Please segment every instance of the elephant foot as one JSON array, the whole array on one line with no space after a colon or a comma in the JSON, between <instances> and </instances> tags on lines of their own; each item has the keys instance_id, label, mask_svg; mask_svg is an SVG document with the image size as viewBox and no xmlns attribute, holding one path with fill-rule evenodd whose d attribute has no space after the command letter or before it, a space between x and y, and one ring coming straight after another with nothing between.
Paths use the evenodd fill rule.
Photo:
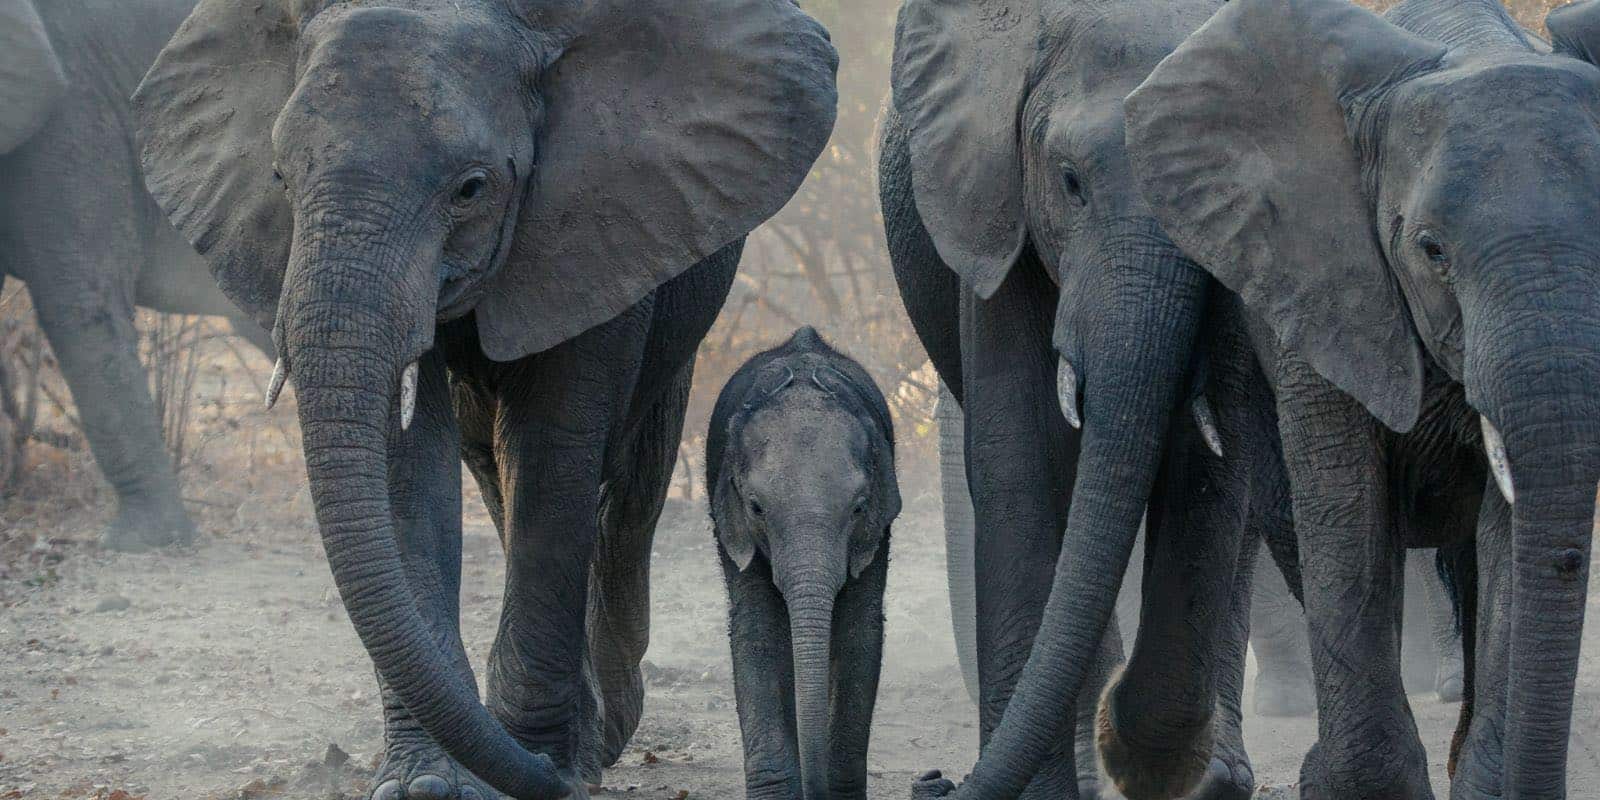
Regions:
<instances>
[{"instance_id":1,"label":"elephant foot","mask_svg":"<svg viewBox=\"0 0 1600 800\"><path fill-rule=\"evenodd\" d=\"M1325 748L1320 740L1308 752L1302 765L1299 784L1299 800L1349 800L1354 797L1375 800L1433 800L1433 795L1426 768L1426 755L1418 747L1406 754L1397 756L1373 746L1366 751L1370 758L1330 759L1324 754L1330 750L1342 753L1361 752L1359 748L1341 747Z\"/></svg>"},{"instance_id":2,"label":"elephant foot","mask_svg":"<svg viewBox=\"0 0 1600 800\"><path fill-rule=\"evenodd\" d=\"M603 680L602 703L602 733L600 765L606 767L614 766L621 757L637 728L642 716L644 694L642 674L636 665L629 668L621 675L610 675L608 680Z\"/></svg>"},{"instance_id":3,"label":"elephant foot","mask_svg":"<svg viewBox=\"0 0 1600 800\"><path fill-rule=\"evenodd\" d=\"M370 800L499 800L501 795L446 755L434 744L420 745L397 745L390 748L373 779Z\"/></svg>"},{"instance_id":4,"label":"elephant foot","mask_svg":"<svg viewBox=\"0 0 1600 800\"><path fill-rule=\"evenodd\" d=\"M934 770L922 774L914 781L911 793L912 800L924 800L948 796L954 794L957 788L954 782L943 777L940 771Z\"/></svg>"},{"instance_id":5,"label":"elephant foot","mask_svg":"<svg viewBox=\"0 0 1600 800\"><path fill-rule=\"evenodd\" d=\"M1110 781L1103 781L1097 776L1095 777L1080 777L1078 785L1078 800L1127 800L1122 795L1108 785Z\"/></svg>"},{"instance_id":6,"label":"elephant foot","mask_svg":"<svg viewBox=\"0 0 1600 800\"><path fill-rule=\"evenodd\" d=\"M1454 655L1440 660L1439 666L1435 679L1435 686L1440 701L1444 703L1457 703L1462 701L1464 693L1464 685L1463 664L1460 656Z\"/></svg>"},{"instance_id":7,"label":"elephant foot","mask_svg":"<svg viewBox=\"0 0 1600 800\"><path fill-rule=\"evenodd\" d=\"M1100 700L1096 720L1096 741L1101 770L1110 780L1115 789L1132 800L1174 800L1185 796L1198 787L1210 768L1214 743L1212 724L1201 725L1194 736L1185 742L1173 742L1158 749L1143 747L1125 739L1114 723L1116 716L1113 698L1123 676L1120 672L1108 682Z\"/></svg>"},{"instance_id":8,"label":"elephant foot","mask_svg":"<svg viewBox=\"0 0 1600 800\"><path fill-rule=\"evenodd\" d=\"M1253 696L1253 710L1257 715L1269 717L1300 717L1309 716L1315 711L1314 692L1307 677L1291 678L1261 672L1257 676Z\"/></svg>"},{"instance_id":9,"label":"elephant foot","mask_svg":"<svg viewBox=\"0 0 1600 800\"><path fill-rule=\"evenodd\" d=\"M167 508L157 508L146 504L123 502L118 513L102 534L101 545L107 549L122 552L141 552L156 548L192 544L196 534L193 524L180 504Z\"/></svg>"},{"instance_id":10,"label":"elephant foot","mask_svg":"<svg viewBox=\"0 0 1600 800\"><path fill-rule=\"evenodd\" d=\"M1208 766L1206 774L1199 788L1184 800L1250 800L1255 796L1256 788L1253 771L1248 763L1229 763L1220 758L1213 758Z\"/></svg>"}]
</instances>

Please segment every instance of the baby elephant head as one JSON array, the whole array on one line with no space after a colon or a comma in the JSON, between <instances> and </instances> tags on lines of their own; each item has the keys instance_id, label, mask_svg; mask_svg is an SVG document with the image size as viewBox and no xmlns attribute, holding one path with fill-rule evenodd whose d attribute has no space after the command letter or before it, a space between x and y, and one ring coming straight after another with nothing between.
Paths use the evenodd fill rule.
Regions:
<instances>
[{"instance_id":1,"label":"baby elephant head","mask_svg":"<svg viewBox=\"0 0 1600 800\"><path fill-rule=\"evenodd\" d=\"M760 559L770 565L773 580L785 599L789 613L794 662L797 725L805 798L827 797L826 777L830 651L834 602L843 585L874 565L891 523L901 506L894 465L892 429L884 399L861 367L825 345L811 328L804 328L780 348L757 356L736 374L719 399L708 444L712 513L723 552L742 571Z\"/></svg>"}]
</instances>

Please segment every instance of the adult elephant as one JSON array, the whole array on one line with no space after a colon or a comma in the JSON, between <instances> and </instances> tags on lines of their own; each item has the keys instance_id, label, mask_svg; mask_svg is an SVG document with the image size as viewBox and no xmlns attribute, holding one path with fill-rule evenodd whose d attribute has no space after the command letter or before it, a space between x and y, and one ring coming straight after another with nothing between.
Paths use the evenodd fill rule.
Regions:
<instances>
[{"instance_id":1,"label":"adult elephant","mask_svg":"<svg viewBox=\"0 0 1600 800\"><path fill-rule=\"evenodd\" d=\"M1566 763L1600 461L1600 229L1592 223L1600 214L1600 4L1576 5L1549 17L1555 53L1524 31L1492 0L1408 0L1382 18L1340 0L1235 0L1162 64L1126 103L1134 173L1166 230L1270 325L1278 408L1293 495L1319 700L1319 738L1301 767L1302 798L1431 798L1425 756L1401 686L1396 619L1401 547L1443 544L1478 525L1476 603L1468 711L1454 750L1451 798L1563 798L1567 794Z\"/></svg>"},{"instance_id":2,"label":"adult elephant","mask_svg":"<svg viewBox=\"0 0 1600 800\"><path fill-rule=\"evenodd\" d=\"M1122 98L1218 6L1211 2L1017 2L980 4L909 0L900 12L893 70L894 106L882 143L880 186L891 256L904 303L933 363L965 413L965 467L975 510L975 630L983 754L961 788L935 777L918 782L918 793L990 798L1079 796L1099 788L1073 768L1073 709L1094 711L1097 672L1117 656L1102 643L1135 536L1150 507L1140 634L1127 667L1107 690L1095 724L1104 766L1119 790L1131 797L1249 797L1254 780L1237 735L1238 674L1247 612L1233 583L1248 519L1252 489L1270 458L1269 406L1235 296L1222 291L1159 230L1126 170Z\"/></svg>"},{"instance_id":3,"label":"adult elephant","mask_svg":"<svg viewBox=\"0 0 1600 800\"><path fill-rule=\"evenodd\" d=\"M271 392L294 380L312 498L335 582L381 680L387 751L374 783L374 798L554 798L577 792L620 752L640 714L639 660L647 643L649 543L673 467L696 346L722 306L747 232L785 204L828 139L834 117L836 57L824 30L787 0L612 0L582 4L471 0L374 3L201 0L135 93L147 179L155 199L207 259L227 295L272 328L282 358ZM506 603L488 667L485 708L459 637L460 456L474 472L508 553Z\"/></svg>"},{"instance_id":4,"label":"adult elephant","mask_svg":"<svg viewBox=\"0 0 1600 800\"><path fill-rule=\"evenodd\" d=\"M226 299L210 279L203 261L160 214L141 180L129 97L158 52L193 6L193 0L139 0L66 4L0 0L0 278L11 275L27 284L38 317L74 399L89 447L118 500L118 508L102 539L108 548L134 550L189 541L195 531L182 503L178 483L138 352L134 306L165 312L227 316L235 330L272 356L268 333Z\"/></svg>"}]
</instances>

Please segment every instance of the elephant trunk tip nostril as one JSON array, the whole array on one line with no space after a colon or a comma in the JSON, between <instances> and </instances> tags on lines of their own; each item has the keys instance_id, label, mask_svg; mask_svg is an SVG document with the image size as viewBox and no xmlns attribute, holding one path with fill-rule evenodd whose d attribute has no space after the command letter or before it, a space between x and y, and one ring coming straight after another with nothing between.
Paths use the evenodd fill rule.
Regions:
<instances>
[{"instance_id":1,"label":"elephant trunk tip nostril","mask_svg":"<svg viewBox=\"0 0 1600 800\"><path fill-rule=\"evenodd\" d=\"M1555 566L1558 575L1565 579L1574 579L1579 575L1585 564L1584 554L1576 548L1569 548L1559 552L1556 557Z\"/></svg>"}]
</instances>

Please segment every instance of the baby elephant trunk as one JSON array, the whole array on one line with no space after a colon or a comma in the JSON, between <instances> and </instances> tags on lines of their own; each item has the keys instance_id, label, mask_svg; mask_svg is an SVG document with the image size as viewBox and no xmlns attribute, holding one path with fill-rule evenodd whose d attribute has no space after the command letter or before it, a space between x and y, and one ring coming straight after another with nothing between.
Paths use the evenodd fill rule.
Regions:
<instances>
[{"instance_id":1,"label":"baby elephant trunk","mask_svg":"<svg viewBox=\"0 0 1600 800\"><path fill-rule=\"evenodd\" d=\"M782 587L789 611L793 660L796 716L796 732L800 761L804 800L825 800L829 797L830 661L834 603L842 584L842 569L838 578L824 570L814 570L807 574L795 576Z\"/></svg>"}]
</instances>

